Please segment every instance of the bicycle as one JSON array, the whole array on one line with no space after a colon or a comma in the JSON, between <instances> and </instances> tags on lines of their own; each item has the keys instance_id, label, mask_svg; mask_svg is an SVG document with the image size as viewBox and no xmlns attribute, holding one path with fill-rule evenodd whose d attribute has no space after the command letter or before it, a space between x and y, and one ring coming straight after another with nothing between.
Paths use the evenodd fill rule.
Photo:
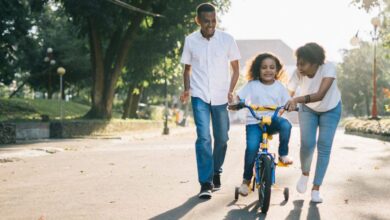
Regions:
<instances>
[{"instance_id":1,"label":"bicycle","mask_svg":"<svg viewBox=\"0 0 390 220\"><path fill-rule=\"evenodd\" d=\"M258 153L255 159L254 170L254 175L252 178L252 185L251 190L255 192L255 186L258 190L258 198L259 196L258 205L260 209L261 207L261 212L266 214L269 208L270 201L271 195L271 186L275 184L275 171L276 165L285 167L289 166L280 162L276 163L275 160L275 154L268 152L269 146L269 142L272 138L272 135L268 134L267 131L266 125L270 126L273 120L282 115L285 110L283 106L263 106L249 105L245 104L245 100L241 99L237 104L227 106L229 110L239 110L244 108L248 108L253 117L260 121L258 126L261 126L263 132L262 137L262 141L260 144ZM267 116L259 117L255 112L257 111L274 111L273 116ZM289 200L289 188L285 186L283 193L285 202ZM235 187L235 200L239 199L239 187Z\"/></svg>"}]
</instances>

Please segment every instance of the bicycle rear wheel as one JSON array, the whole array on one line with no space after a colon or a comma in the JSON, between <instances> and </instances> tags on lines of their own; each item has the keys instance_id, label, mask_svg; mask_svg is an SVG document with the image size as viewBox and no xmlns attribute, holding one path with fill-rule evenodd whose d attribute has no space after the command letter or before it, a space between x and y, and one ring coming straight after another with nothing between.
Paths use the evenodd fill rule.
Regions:
<instances>
[{"instance_id":1,"label":"bicycle rear wheel","mask_svg":"<svg viewBox=\"0 0 390 220\"><path fill-rule=\"evenodd\" d=\"M270 158L266 155L262 155L260 158L260 168L259 172L260 178L260 185L258 189L258 193L259 199L258 204L259 202L259 207L261 208L261 212L266 214L269 208L270 202L271 193L272 177L272 162Z\"/></svg>"}]
</instances>

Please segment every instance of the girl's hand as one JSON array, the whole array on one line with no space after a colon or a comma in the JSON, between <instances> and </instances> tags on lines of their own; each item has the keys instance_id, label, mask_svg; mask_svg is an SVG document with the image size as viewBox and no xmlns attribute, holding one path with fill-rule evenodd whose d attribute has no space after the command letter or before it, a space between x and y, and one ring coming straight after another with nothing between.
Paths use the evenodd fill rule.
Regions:
<instances>
[{"instance_id":1,"label":"girl's hand","mask_svg":"<svg viewBox=\"0 0 390 220\"><path fill-rule=\"evenodd\" d=\"M297 103L295 99L293 99L295 98L291 99L285 104L285 108L288 112L295 111L297 107Z\"/></svg>"}]
</instances>

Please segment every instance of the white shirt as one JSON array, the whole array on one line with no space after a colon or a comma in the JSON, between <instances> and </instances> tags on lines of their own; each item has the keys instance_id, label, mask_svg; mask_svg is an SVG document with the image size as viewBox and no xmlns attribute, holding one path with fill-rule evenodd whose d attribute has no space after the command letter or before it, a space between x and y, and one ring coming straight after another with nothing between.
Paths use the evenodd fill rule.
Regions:
<instances>
[{"instance_id":1,"label":"white shirt","mask_svg":"<svg viewBox=\"0 0 390 220\"><path fill-rule=\"evenodd\" d=\"M334 64L329 62L327 62L320 66L312 79L306 76L301 75L297 70L295 70L289 82L288 87L289 91L296 91L299 86L300 90L300 95L304 96L305 95L316 93L319 89L323 78L329 77L331 78L335 78L323 99L320 101L305 104L314 111L321 112L325 112L330 110L337 106L341 99L341 95L337 86L336 73L336 68Z\"/></svg>"},{"instance_id":2,"label":"white shirt","mask_svg":"<svg viewBox=\"0 0 390 220\"><path fill-rule=\"evenodd\" d=\"M282 83L276 80L273 84L269 85L264 84L257 80L251 80L238 91L238 95L240 99L244 99L248 103L256 105L275 105L280 106L285 105L290 98L287 88L284 87ZM248 110L246 124L256 124L260 122L253 117ZM274 113L274 111L262 111L257 113L257 115L262 116L272 116Z\"/></svg>"},{"instance_id":3,"label":"white shirt","mask_svg":"<svg viewBox=\"0 0 390 220\"><path fill-rule=\"evenodd\" d=\"M191 96L200 98L205 102L214 105L220 105L228 103L228 95L230 84L230 74L229 67L230 61L239 60L240 58L240 54L234 38L230 35L224 32L217 30L216 29L214 35L208 40L202 36L199 30L186 37L183 51L181 59L181 63L191 65L192 72L190 79L190 88Z\"/></svg>"}]
</instances>

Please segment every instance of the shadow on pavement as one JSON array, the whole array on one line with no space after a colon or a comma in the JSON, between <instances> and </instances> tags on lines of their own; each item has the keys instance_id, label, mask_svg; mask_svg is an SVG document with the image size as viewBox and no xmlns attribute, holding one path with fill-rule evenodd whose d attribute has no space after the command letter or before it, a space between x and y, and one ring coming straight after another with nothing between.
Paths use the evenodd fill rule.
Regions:
<instances>
[{"instance_id":1,"label":"shadow on pavement","mask_svg":"<svg viewBox=\"0 0 390 220\"><path fill-rule=\"evenodd\" d=\"M286 220L297 220L301 219L302 208L303 206L304 200L295 200L294 202L293 200L294 209L290 211L289 215L286 218ZM321 219L319 211L316 203L310 202L310 206L308 211L307 220L319 220Z\"/></svg>"},{"instance_id":2,"label":"shadow on pavement","mask_svg":"<svg viewBox=\"0 0 390 220\"><path fill-rule=\"evenodd\" d=\"M259 219L261 220L266 219L266 215L261 213L258 206L258 202L256 201L254 201L254 202L248 205L243 208L236 209L229 211L224 219L226 220L247 219ZM239 207L240 206L234 202L236 201L229 203L228 206L235 205Z\"/></svg>"},{"instance_id":3,"label":"shadow on pavement","mask_svg":"<svg viewBox=\"0 0 390 220\"><path fill-rule=\"evenodd\" d=\"M205 200L199 199L197 195L188 199L186 202L181 205L177 207L167 211L154 217L150 218L152 220L179 219L183 217L185 215L192 209L197 205L206 201L208 201L209 200Z\"/></svg>"},{"instance_id":4,"label":"shadow on pavement","mask_svg":"<svg viewBox=\"0 0 390 220\"><path fill-rule=\"evenodd\" d=\"M295 200L294 202L293 200L294 209L290 211L289 215L286 218L286 220L299 220L301 215L303 205L304 201L305 200Z\"/></svg>"},{"instance_id":5,"label":"shadow on pavement","mask_svg":"<svg viewBox=\"0 0 390 220\"><path fill-rule=\"evenodd\" d=\"M317 205L317 203L310 202L310 205L307 218L309 220L319 220L321 219L319 211Z\"/></svg>"}]
</instances>

